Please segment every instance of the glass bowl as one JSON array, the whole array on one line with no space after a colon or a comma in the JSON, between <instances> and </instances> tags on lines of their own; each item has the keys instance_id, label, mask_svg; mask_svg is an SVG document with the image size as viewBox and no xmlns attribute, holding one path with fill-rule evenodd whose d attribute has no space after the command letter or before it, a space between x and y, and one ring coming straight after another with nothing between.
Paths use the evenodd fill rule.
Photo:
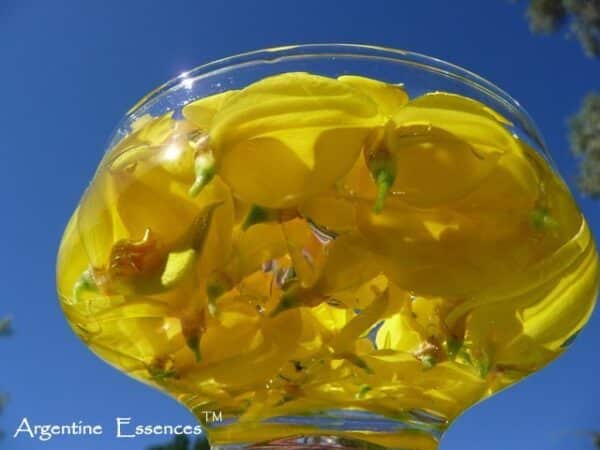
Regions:
<instances>
[{"instance_id":1,"label":"glass bowl","mask_svg":"<svg viewBox=\"0 0 600 450\"><path fill-rule=\"evenodd\" d=\"M552 163L541 136L525 110L500 88L463 68L416 53L370 46L340 44L291 46L251 52L203 65L171 80L139 101L119 123L95 176L67 226L58 256L57 285L62 308L75 333L99 356L123 372L170 394L195 414L215 448L362 448L435 449L447 427L467 408L544 367L566 349L589 318L598 289L598 259L588 226Z\"/></svg>"}]
</instances>

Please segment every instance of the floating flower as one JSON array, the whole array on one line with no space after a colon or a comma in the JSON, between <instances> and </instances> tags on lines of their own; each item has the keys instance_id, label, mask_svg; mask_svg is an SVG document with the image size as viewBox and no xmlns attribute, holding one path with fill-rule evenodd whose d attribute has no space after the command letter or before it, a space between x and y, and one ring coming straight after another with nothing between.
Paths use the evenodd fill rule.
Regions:
<instances>
[{"instance_id":1,"label":"floating flower","mask_svg":"<svg viewBox=\"0 0 600 450\"><path fill-rule=\"evenodd\" d=\"M265 207L278 208L293 206L311 194L328 188L351 168L373 127L381 123L382 119L376 104L371 98L345 83L324 77L303 73L288 73L267 78L250 85L227 99L214 118L210 130L210 139L219 173L233 189L236 195L248 202Z\"/></svg>"}]
</instances>

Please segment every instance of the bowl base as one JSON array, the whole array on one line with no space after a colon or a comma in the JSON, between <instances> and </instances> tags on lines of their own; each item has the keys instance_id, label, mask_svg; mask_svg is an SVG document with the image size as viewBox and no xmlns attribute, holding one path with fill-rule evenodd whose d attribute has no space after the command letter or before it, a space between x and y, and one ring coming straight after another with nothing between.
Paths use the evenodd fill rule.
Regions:
<instances>
[{"instance_id":1,"label":"bowl base","mask_svg":"<svg viewBox=\"0 0 600 450\"><path fill-rule=\"evenodd\" d=\"M261 422L229 421L209 428L209 437L212 449L223 450L289 450L354 449L377 450L393 449L402 450L436 450L441 437L449 423L424 411L412 410L404 415L403 419L387 417L369 412L357 410L330 410L317 413L303 415L274 417Z\"/></svg>"},{"instance_id":2,"label":"bowl base","mask_svg":"<svg viewBox=\"0 0 600 450\"><path fill-rule=\"evenodd\" d=\"M280 439L254 444L239 444L219 446L221 445L212 446L211 449L220 450L323 450L330 449L341 450L345 449L362 450L386 450L387 448L376 444L365 441L336 436L318 435L314 436L299 436Z\"/></svg>"}]
</instances>

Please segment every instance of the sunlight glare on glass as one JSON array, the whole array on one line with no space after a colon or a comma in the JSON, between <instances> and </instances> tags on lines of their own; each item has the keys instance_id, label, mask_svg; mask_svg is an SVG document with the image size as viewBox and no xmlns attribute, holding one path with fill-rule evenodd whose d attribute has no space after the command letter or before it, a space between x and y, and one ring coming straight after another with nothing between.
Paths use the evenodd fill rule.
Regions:
<instances>
[{"instance_id":1,"label":"sunlight glare on glass","mask_svg":"<svg viewBox=\"0 0 600 450\"><path fill-rule=\"evenodd\" d=\"M180 76L183 87L187 89L191 89L194 83L194 81L193 79L189 77L187 72L183 72Z\"/></svg>"},{"instance_id":2,"label":"sunlight glare on glass","mask_svg":"<svg viewBox=\"0 0 600 450\"><path fill-rule=\"evenodd\" d=\"M175 161L181 156L182 150L181 146L178 145L174 143L170 145L164 150L163 155L163 160L168 161Z\"/></svg>"}]
</instances>

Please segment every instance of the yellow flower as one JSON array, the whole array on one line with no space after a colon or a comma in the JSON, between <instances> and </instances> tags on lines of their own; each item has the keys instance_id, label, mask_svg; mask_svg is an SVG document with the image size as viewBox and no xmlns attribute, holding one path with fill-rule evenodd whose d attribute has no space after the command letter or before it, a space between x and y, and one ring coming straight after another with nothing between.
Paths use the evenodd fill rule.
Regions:
<instances>
[{"instance_id":1,"label":"yellow flower","mask_svg":"<svg viewBox=\"0 0 600 450\"><path fill-rule=\"evenodd\" d=\"M477 101L457 95L445 93L432 93L417 98L401 106L396 104L391 115L393 120L379 135L374 144L366 149L366 161L379 190L375 211L383 210L383 198L389 193L401 196L409 204L424 208L447 204L465 196L490 174L500 156L511 153L519 153L519 148L509 130L507 121Z\"/></svg>"},{"instance_id":2,"label":"yellow flower","mask_svg":"<svg viewBox=\"0 0 600 450\"><path fill-rule=\"evenodd\" d=\"M382 121L377 106L368 96L346 84L329 78L303 73L287 73L260 80L228 98L213 119L210 131L210 140L215 156L218 172L238 196L247 202L266 207L279 208L297 205L304 198L329 187L352 167L371 129Z\"/></svg>"},{"instance_id":3,"label":"yellow flower","mask_svg":"<svg viewBox=\"0 0 600 450\"><path fill-rule=\"evenodd\" d=\"M417 98L398 110L394 117L394 125L386 127L379 143L366 151L365 159L371 172L370 176L363 170L360 185L361 191L373 194L373 181L379 185L374 211L368 202L359 202L357 212L359 227L377 255L386 273L402 287L424 295L451 296L471 295L479 289L510 277L512 272L525 268L534 260L533 242L526 237L531 234L530 217L542 192L539 167L530 156L534 151L511 135L503 118L478 102L456 95L437 93Z\"/></svg>"},{"instance_id":4,"label":"yellow flower","mask_svg":"<svg viewBox=\"0 0 600 450\"><path fill-rule=\"evenodd\" d=\"M481 156L477 153L471 142L462 139L447 130L430 125L412 125L402 124L386 133L385 149L389 152L395 168L395 179L389 191L399 194L409 204L424 208L443 205L461 198L477 187L489 174L493 170L498 155Z\"/></svg>"}]
</instances>

